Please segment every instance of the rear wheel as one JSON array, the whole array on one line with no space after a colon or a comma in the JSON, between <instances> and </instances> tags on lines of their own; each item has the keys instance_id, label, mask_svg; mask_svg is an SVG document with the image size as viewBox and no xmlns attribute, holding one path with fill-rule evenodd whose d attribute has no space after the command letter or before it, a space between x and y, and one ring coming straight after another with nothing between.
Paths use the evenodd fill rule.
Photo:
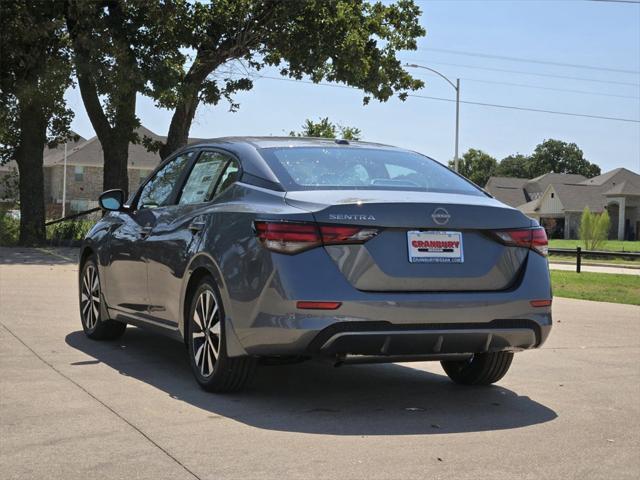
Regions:
<instances>
[{"instance_id":1,"label":"rear wheel","mask_svg":"<svg viewBox=\"0 0 640 480\"><path fill-rule=\"evenodd\" d=\"M211 278L205 278L201 282L192 297L188 320L187 340L189 359L193 373L197 381L204 390L215 392L231 392L240 390L250 379L255 369L256 359L249 357L228 358L226 351L224 320L224 311L218 295L216 286Z\"/></svg>"},{"instance_id":2,"label":"rear wheel","mask_svg":"<svg viewBox=\"0 0 640 480\"><path fill-rule=\"evenodd\" d=\"M442 361L441 364L449 378L456 383L466 385L488 385L496 382L502 378L507 372L511 364L513 357L513 352L488 352L473 355L470 359L461 361Z\"/></svg>"},{"instance_id":3,"label":"rear wheel","mask_svg":"<svg viewBox=\"0 0 640 480\"><path fill-rule=\"evenodd\" d=\"M103 299L97 265L93 254L83 264L79 290L80 294L79 302L80 306L80 312L83 330L88 337L95 340L109 340L118 338L126 331L126 324L105 318L103 312Z\"/></svg>"}]
</instances>

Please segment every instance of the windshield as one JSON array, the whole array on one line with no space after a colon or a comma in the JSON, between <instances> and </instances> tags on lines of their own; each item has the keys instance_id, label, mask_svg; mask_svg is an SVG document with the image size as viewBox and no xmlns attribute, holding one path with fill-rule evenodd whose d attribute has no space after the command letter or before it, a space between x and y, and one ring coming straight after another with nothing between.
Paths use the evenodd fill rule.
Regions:
<instances>
[{"instance_id":1,"label":"windshield","mask_svg":"<svg viewBox=\"0 0 640 480\"><path fill-rule=\"evenodd\" d=\"M331 189L353 189L422 191L484 195L477 187L430 158L416 153L397 150L368 148L322 147L291 147L289 148L267 148L260 151L284 187L289 191Z\"/></svg>"}]
</instances>

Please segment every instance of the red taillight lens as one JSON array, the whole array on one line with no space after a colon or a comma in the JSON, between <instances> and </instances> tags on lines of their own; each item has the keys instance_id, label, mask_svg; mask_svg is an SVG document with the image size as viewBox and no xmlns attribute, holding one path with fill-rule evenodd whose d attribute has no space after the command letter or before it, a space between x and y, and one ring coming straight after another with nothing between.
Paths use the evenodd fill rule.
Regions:
<instances>
[{"instance_id":1,"label":"red taillight lens","mask_svg":"<svg viewBox=\"0 0 640 480\"><path fill-rule=\"evenodd\" d=\"M548 240L544 228L540 227L535 228L512 230L506 230L494 232L504 244L522 247L529 248L546 257L548 253Z\"/></svg>"},{"instance_id":2,"label":"red taillight lens","mask_svg":"<svg viewBox=\"0 0 640 480\"><path fill-rule=\"evenodd\" d=\"M344 244L363 243L374 237L378 233L377 229L348 226L321 225L320 229L322 240L325 245L334 244Z\"/></svg>"},{"instance_id":3,"label":"red taillight lens","mask_svg":"<svg viewBox=\"0 0 640 480\"><path fill-rule=\"evenodd\" d=\"M291 254L300 252L323 244L327 245L363 243L372 238L378 233L377 229L349 226L319 225L312 223L299 223L255 221L255 229L258 237L265 247L274 251Z\"/></svg>"},{"instance_id":4,"label":"red taillight lens","mask_svg":"<svg viewBox=\"0 0 640 480\"><path fill-rule=\"evenodd\" d=\"M322 244L318 227L314 224L310 224L279 222L268 222L256 221L255 226L256 232L259 239L263 244L268 249L282 253L296 253Z\"/></svg>"}]
</instances>

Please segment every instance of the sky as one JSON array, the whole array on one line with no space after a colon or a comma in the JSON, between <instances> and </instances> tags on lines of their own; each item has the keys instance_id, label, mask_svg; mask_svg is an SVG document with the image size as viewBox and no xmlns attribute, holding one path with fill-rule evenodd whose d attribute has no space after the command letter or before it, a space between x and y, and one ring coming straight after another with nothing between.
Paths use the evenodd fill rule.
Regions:
<instances>
[{"instance_id":1,"label":"sky","mask_svg":"<svg viewBox=\"0 0 640 480\"><path fill-rule=\"evenodd\" d=\"M420 21L428 33L419 41L418 50L399 54L403 61L432 67L453 80L461 78L461 101L502 105L632 120L625 121L552 114L465 104L460 105L460 154L471 148L480 149L499 159L514 153L529 154L543 140L552 138L575 143L583 150L586 158L606 171L621 166L640 172L640 4L606 1L570 0L515 1L503 0L417 0L423 12ZM235 96L241 108L234 114L223 101L217 106L200 106L191 129L190 137L209 138L234 135L285 135L300 128L305 119L328 117L333 123L361 128L363 140L385 143L418 151L445 163L454 156L455 102L411 97L403 102L396 98L383 103L373 101L365 107L362 102L363 92L355 89L262 78L256 78L253 90ZM141 96L137 104L137 114L144 126L161 135L166 135L172 112L156 108L150 99ZM455 90L442 79L426 70L410 69L413 75L426 81L426 87L415 94L454 100ZM67 91L66 99L76 115L71 128L86 138L95 135L77 89ZM263 75L278 75L274 72L261 71Z\"/></svg>"}]
</instances>

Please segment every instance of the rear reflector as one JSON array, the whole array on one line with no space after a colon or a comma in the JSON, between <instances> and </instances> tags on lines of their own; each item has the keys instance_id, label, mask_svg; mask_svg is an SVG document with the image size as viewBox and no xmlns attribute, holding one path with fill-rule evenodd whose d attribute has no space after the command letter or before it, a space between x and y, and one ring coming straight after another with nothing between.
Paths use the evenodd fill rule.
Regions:
<instances>
[{"instance_id":1,"label":"rear reflector","mask_svg":"<svg viewBox=\"0 0 640 480\"><path fill-rule=\"evenodd\" d=\"M534 300L530 301L530 305L533 307L548 307L552 305L552 300L550 299L542 299L540 300Z\"/></svg>"},{"instance_id":2,"label":"rear reflector","mask_svg":"<svg viewBox=\"0 0 640 480\"><path fill-rule=\"evenodd\" d=\"M312 223L273 222L255 221L255 228L257 236L266 248L281 253L294 254L320 245L351 244L363 243L377 235L377 229L352 226L320 225Z\"/></svg>"},{"instance_id":3,"label":"rear reflector","mask_svg":"<svg viewBox=\"0 0 640 480\"><path fill-rule=\"evenodd\" d=\"M336 310L341 306L342 302L329 302L307 301L298 301L296 305L298 309L304 309L327 310Z\"/></svg>"},{"instance_id":4,"label":"rear reflector","mask_svg":"<svg viewBox=\"0 0 640 480\"><path fill-rule=\"evenodd\" d=\"M531 249L544 256L547 256L548 252L548 242L545 230L541 227L534 228L498 231L494 232L502 242L508 245L523 247Z\"/></svg>"}]
</instances>

